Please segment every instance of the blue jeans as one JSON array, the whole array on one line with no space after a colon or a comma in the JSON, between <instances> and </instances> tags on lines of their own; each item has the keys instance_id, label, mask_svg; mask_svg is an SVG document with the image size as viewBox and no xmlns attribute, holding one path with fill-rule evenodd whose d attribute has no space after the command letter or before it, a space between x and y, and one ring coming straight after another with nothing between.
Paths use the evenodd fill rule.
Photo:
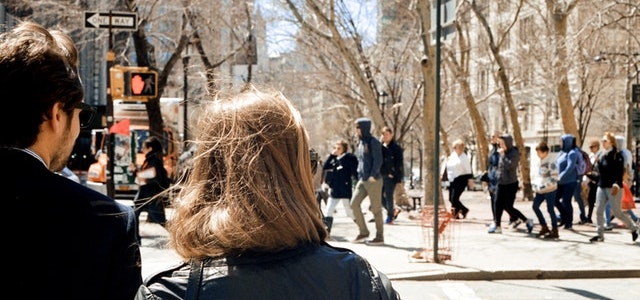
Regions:
<instances>
[{"instance_id":1,"label":"blue jeans","mask_svg":"<svg viewBox=\"0 0 640 300\"><path fill-rule=\"evenodd\" d=\"M563 184L558 184L558 189L556 194L556 198L555 207L560 211L560 215L564 224L564 228L568 229L572 228L573 214L572 199L575 192L576 186L576 181Z\"/></svg>"},{"instance_id":2,"label":"blue jeans","mask_svg":"<svg viewBox=\"0 0 640 300\"><path fill-rule=\"evenodd\" d=\"M582 176L579 176L578 180L577 178L576 186L574 194L574 198L578 204L579 209L580 213L580 220L581 222L585 222L587 221L587 217L585 213L585 208L583 199L581 194L582 190Z\"/></svg>"},{"instance_id":3,"label":"blue jeans","mask_svg":"<svg viewBox=\"0 0 640 300\"><path fill-rule=\"evenodd\" d=\"M547 193L541 194L536 193L533 202L532 208L538 219L540 225L546 226L547 224L543 214L540 209L540 206L543 201L546 201L547 209L550 216L550 220L551 222L552 228L556 229L558 225L557 224L557 220L555 212L555 207L556 191L552 191Z\"/></svg>"}]
</instances>

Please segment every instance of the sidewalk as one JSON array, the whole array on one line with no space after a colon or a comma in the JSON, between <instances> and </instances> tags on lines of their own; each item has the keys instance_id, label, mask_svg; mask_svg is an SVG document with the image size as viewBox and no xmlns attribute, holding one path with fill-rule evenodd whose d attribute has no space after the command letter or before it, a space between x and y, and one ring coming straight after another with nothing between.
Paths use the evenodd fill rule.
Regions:
<instances>
[{"instance_id":1,"label":"sidewalk","mask_svg":"<svg viewBox=\"0 0 640 300\"><path fill-rule=\"evenodd\" d=\"M348 242L358 234L357 227L353 221L346 217L340 205L334 220L330 244L351 249L366 258L377 268L393 280L471 280L581 278L607 278L640 277L640 239L633 243L629 229L618 228L605 232L605 242L591 244L588 239L596 234L595 225L573 225L573 230L559 229L559 240L543 240L534 236L541 229L531 207L532 201L521 201L522 197L518 194L515 207L536 223L532 234L527 233L525 224L521 224L514 232L507 228L508 214L503 214L503 234L487 234L488 225L491 221L490 203L485 192L465 191L460 199L470 210L465 220L453 220L444 231L445 236L440 237L439 254L451 253L451 259L433 264L433 254L423 263L410 258L413 253L433 244L433 228L421 227L417 211L401 212L393 225L384 225L385 246L369 246L365 244L353 244ZM574 202L574 221L579 219L579 209ZM367 223L372 236L376 235L374 223ZM367 210L368 204L366 199L362 205L363 211ZM366 212L365 221L372 218L371 212ZM445 191L445 207L450 208ZM543 213L547 214L543 204Z\"/></svg>"},{"instance_id":2,"label":"sidewalk","mask_svg":"<svg viewBox=\"0 0 640 300\"><path fill-rule=\"evenodd\" d=\"M416 211L402 211L393 225L384 225L385 245L377 246L349 243L358 233L356 224L346 216L341 205L336 206L330 244L339 247L348 248L366 258L375 267L393 280L482 280L527 279L611 278L640 277L640 239L633 243L629 230L620 228L605 232L605 242L591 244L588 239L595 235L595 225L574 225L572 230L559 229L560 239L552 241L536 238L535 234L540 228L531 207L532 202L523 202L519 193L515 205L526 216L534 219L536 225L531 235L527 233L525 224L521 224L516 231L510 231L504 221L502 234L487 234L488 225L491 221L490 203L485 192L465 191L460 199L470 210L465 220L453 220L444 231L446 236L440 236L439 254L450 253L452 259L433 264L433 254L421 263L409 257L433 243L433 227L423 228L418 220L411 219L418 216ZM179 259L172 250L164 249L168 235L159 225L142 222L140 229L142 237L143 277L164 267ZM369 204L366 198L362 206L367 221L373 217L367 210ZM372 238L375 234L375 225L367 222ZM579 209L574 202L574 220L578 220ZM445 200L445 207L449 208L449 202ZM509 218L505 212L502 220Z\"/></svg>"}]
</instances>

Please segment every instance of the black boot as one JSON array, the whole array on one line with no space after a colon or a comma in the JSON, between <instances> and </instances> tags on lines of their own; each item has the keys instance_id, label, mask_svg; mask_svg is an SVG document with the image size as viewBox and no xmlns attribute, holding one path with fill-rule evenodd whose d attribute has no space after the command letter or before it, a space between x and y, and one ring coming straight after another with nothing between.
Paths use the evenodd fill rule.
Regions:
<instances>
[{"instance_id":1,"label":"black boot","mask_svg":"<svg viewBox=\"0 0 640 300\"><path fill-rule=\"evenodd\" d=\"M331 233L330 232L332 227L333 220L333 217L324 217L323 220L326 227L327 232Z\"/></svg>"}]
</instances>

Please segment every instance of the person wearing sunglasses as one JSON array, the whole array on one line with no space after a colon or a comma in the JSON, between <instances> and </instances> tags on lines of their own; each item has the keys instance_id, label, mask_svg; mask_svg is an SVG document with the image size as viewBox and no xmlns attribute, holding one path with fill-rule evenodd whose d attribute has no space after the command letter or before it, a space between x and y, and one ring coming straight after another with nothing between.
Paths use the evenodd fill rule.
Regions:
<instances>
[{"instance_id":1,"label":"person wearing sunglasses","mask_svg":"<svg viewBox=\"0 0 640 300\"><path fill-rule=\"evenodd\" d=\"M0 113L0 125L3 129L0 139L0 163L4 171L0 173L0 188L3 192L1 200L5 211L17 215L29 223L16 226L15 218L2 218L3 238L12 245L4 250L9 259L4 263L13 273L5 281L6 285L34 299L132 299L142 281L140 252L136 237L136 224L133 209L91 189L57 174L65 167L81 127L89 125L95 110L83 102L84 90L78 72L78 52L70 37L61 31L49 30L33 22L22 22L0 36L0 93L4 106ZM43 279L34 284L34 271Z\"/></svg>"}]
</instances>

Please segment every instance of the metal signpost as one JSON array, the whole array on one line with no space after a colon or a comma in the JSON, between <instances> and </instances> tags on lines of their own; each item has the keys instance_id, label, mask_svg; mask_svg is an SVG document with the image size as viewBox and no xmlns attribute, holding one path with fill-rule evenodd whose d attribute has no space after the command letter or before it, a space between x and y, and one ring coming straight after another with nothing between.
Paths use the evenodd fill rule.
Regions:
<instances>
[{"instance_id":1,"label":"metal signpost","mask_svg":"<svg viewBox=\"0 0 640 300\"><path fill-rule=\"evenodd\" d=\"M113 39L112 29L133 31L137 30L138 17L137 13L129 12L115 12L111 11L105 12L85 11L84 14L85 19L84 26L86 28L109 29L108 52L107 50L106 67L108 72L114 64L115 58L112 48ZM115 135L111 132L107 141L107 152L108 158L106 174L106 188L108 196L115 199L115 189L113 176L114 172L114 141ZM107 127L110 129L114 122L113 109L113 97L111 91L111 84L110 76L106 76L107 100L106 116L107 118Z\"/></svg>"}]
</instances>

